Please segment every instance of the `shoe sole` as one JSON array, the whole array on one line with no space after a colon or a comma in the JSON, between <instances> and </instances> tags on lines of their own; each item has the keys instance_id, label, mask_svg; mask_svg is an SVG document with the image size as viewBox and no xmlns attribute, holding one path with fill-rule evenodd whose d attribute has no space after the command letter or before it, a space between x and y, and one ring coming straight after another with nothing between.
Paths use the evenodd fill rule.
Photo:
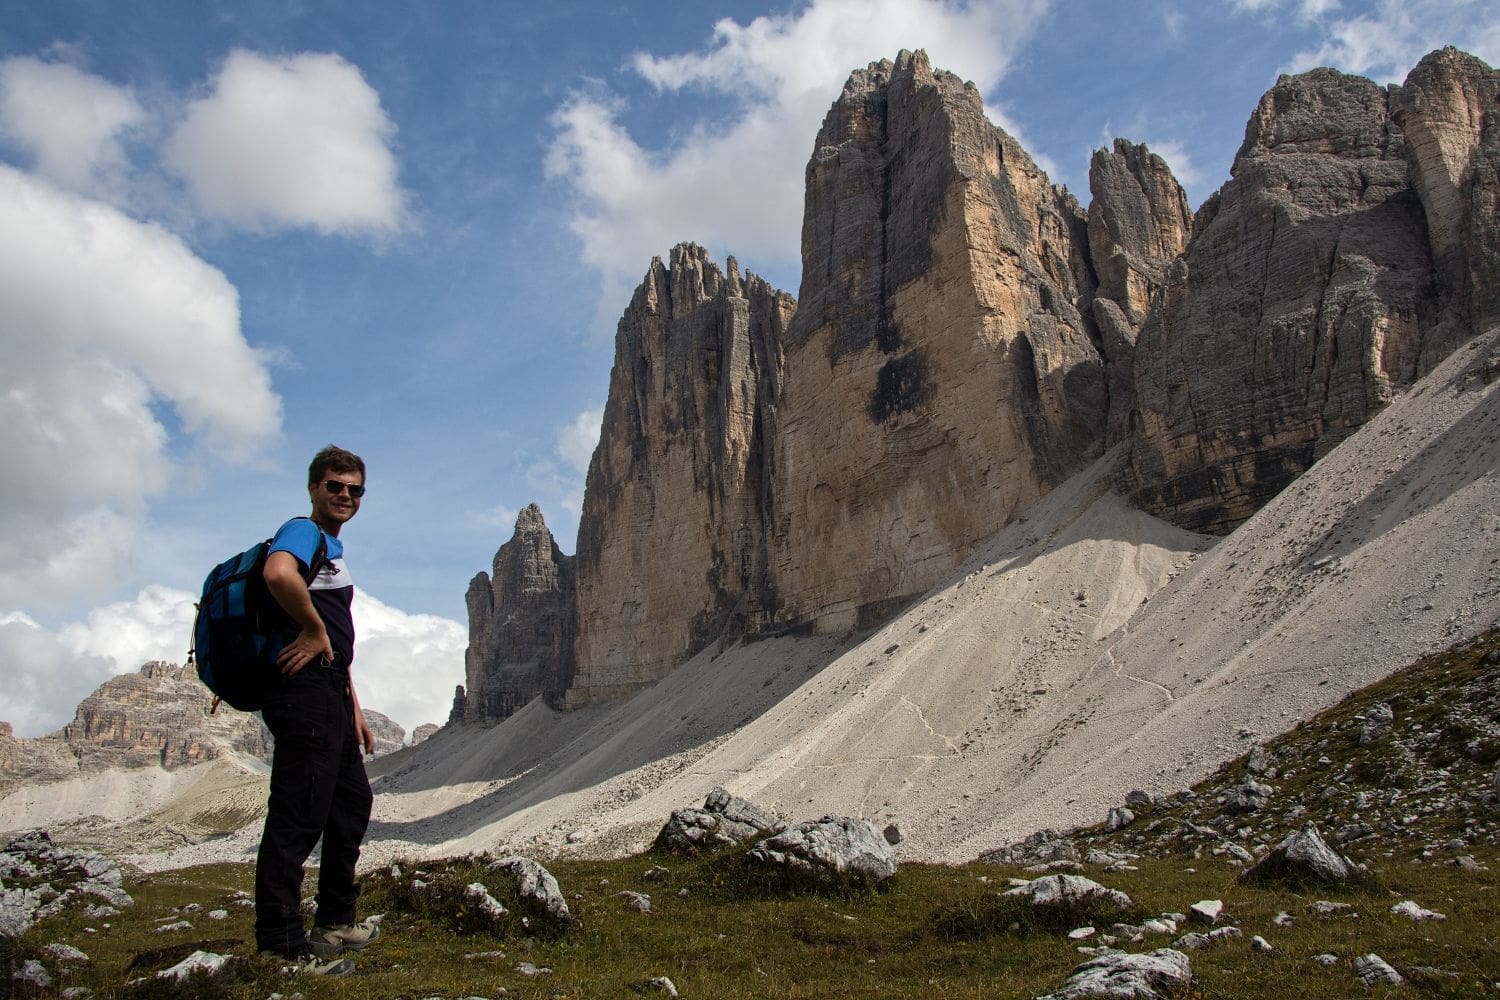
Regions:
<instances>
[{"instance_id":1,"label":"shoe sole","mask_svg":"<svg viewBox=\"0 0 1500 1000\"><path fill-rule=\"evenodd\" d=\"M328 943L308 939L307 943L311 950L320 957L327 958L333 958L350 951L357 952L363 950L378 938L373 937L363 942L350 942Z\"/></svg>"},{"instance_id":2,"label":"shoe sole","mask_svg":"<svg viewBox=\"0 0 1500 1000\"><path fill-rule=\"evenodd\" d=\"M340 978L350 975L356 970L352 961L344 959L326 969L318 970L301 968L295 965L283 968L284 972L320 978Z\"/></svg>"}]
</instances>

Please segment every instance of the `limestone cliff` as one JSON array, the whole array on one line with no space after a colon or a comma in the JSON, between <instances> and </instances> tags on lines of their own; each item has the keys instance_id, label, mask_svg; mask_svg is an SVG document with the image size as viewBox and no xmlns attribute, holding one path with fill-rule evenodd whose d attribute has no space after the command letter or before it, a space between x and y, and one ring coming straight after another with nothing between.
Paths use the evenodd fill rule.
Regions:
<instances>
[{"instance_id":1,"label":"limestone cliff","mask_svg":"<svg viewBox=\"0 0 1500 1000\"><path fill-rule=\"evenodd\" d=\"M972 548L1103 451L1109 400L1105 363L1088 310L1093 291L1085 216L1071 195L1053 185L1012 137L986 120L978 90L949 73L934 70L920 51L854 73L822 125L808 169L803 238L804 269L798 309L789 329L772 478L775 507L771 547L780 623L839 629L878 618L952 571Z\"/></svg>"},{"instance_id":2,"label":"limestone cliff","mask_svg":"<svg viewBox=\"0 0 1500 1000\"><path fill-rule=\"evenodd\" d=\"M1459 342L1500 322L1500 74L1474 57L1449 47L1424 57L1393 96L1393 117L1406 135L1411 182L1422 201L1443 314L1438 332L1429 338L1422 361L1423 370L1432 367Z\"/></svg>"},{"instance_id":3,"label":"limestone cliff","mask_svg":"<svg viewBox=\"0 0 1500 1000\"><path fill-rule=\"evenodd\" d=\"M405 744L406 736L404 728L391 718L375 710L361 707L367 723L375 739L375 747L373 756L380 756L400 750Z\"/></svg>"},{"instance_id":4,"label":"limestone cliff","mask_svg":"<svg viewBox=\"0 0 1500 1000\"><path fill-rule=\"evenodd\" d=\"M765 542L769 504L766 451L780 387L784 331L794 307L792 299L753 274L741 275L733 257L722 273L701 247L685 244L673 249L668 265L656 258L618 326L615 358L600 439L589 469L577 551L577 595L584 622L578 633L576 670L566 703L573 706L626 693L660 677L716 637L760 624L772 603Z\"/></svg>"},{"instance_id":5,"label":"limestone cliff","mask_svg":"<svg viewBox=\"0 0 1500 1000\"><path fill-rule=\"evenodd\" d=\"M491 574L478 573L467 592L470 638L465 657L466 688L460 708L456 701L453 721L483 722L503 719L541 693L556 702L571 682L577 615L574 558L562 554L538 507L532 504L518 514L513 537L496 551Z\"/></svg>"},{"instance_id":6,"label":"limestone cliff","mask_svg":"<svg viewBox=\"0 0 1500 1000\"><path fill-rule=\"evenodd\" d=\"M1280 79L1253 111L1229 181L1194 214L1164 161L1125 139L1093 155L1088 211L1048 179L1013 138L987 121L976 89L911 52L853 73L822 124L808 165L799 302L686 243L652 265L620 322L601 441L590 469L579 533L569 707L627 694L661 677L712 641L791 629L837 631L873 624L950 573L981 543L1114 443L1129 454L1119 485L1143 508L1197 531L1228 532L1458 345L1500 318L1500 86L1494 71L1469 55L1446 49L1425 58L1399 89L1325 69ZM477 643L519 604L498 598L478 609ZM472 718L473 689L455 697L455 717Z\"/></svg>"},{"instance_id":7,"label":"limestone cliff","mask_svg":"<svg viewBox=\"0 0 1500 1000\"><path fill-rule=\"evenodd\" d=\"M1143 146L1117 139L1112 150L1099 149L1092 156L1089 175L1092 200L1088 210L1088 236L1090 259L1099 281L1092 304L1092 316L1098 329L1107 366L1110 407L1108 426L1110 442L1125 438L1134 401L1134 357L1137 338L1154 298L1165 285L1170 265L1187 247L1193 220L1185 193L1164 161Z\"/></svg>"},{"instance_id":8,"label":"limestone cliff","mask_svg":"<svg viewBox=\"0 0 1500 1000\"><path fill-rule=\"evenodd\" d=\"M1259 103L1227 184L1199 210L1193 238L1148 315L1137 344L1133 441L1128 485L1138 503L1189 528L1220 533L1232 529L1460 343L1494 322L1497 172L1496 76L1479 61L1450 50L1423 59L1405 86L1389 91L1367 80L1324 69L1281 79Z\"/></svg>"}]
</instances>

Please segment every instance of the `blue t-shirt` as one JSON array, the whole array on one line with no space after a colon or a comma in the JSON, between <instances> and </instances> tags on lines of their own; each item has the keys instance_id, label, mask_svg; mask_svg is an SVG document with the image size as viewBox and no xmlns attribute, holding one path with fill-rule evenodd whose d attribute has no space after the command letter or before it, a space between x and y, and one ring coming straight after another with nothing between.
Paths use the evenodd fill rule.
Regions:
<instances>
[{"instance_id":1,"label":"blue t-shirt","mask_svg":"<svg viewBox=\"0 0 1500 1000\"><path fill-rule=\"evenodd\" d=\"M277 532L270 547L271 552L284 551L296 557L303 579L315 554L321 533L327 540L326 558L308 588L314 607L325 625L336 657L335 666L346 669L353 661L355 632L351 609L354 591L352 580L344 560L344 548L340 539L325 533L310 519L303 517L288 521Z\"/></svg>"}]
</instances>

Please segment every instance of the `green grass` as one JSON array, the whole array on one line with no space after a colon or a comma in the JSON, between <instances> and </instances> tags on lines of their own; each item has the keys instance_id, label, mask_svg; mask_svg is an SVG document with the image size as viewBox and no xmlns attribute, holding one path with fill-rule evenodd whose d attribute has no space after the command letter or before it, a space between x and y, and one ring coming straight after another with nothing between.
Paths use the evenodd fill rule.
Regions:
<instances>
[{"instance_id":1,"label":"green grass","mask_svg":"<svg viewBox=\"0 0 1500 1000\"><path fill-rule=\"evenodd\" d=\"M537 936L514 920L489 930L454 900L468 882L481 881L508 907L517 908L505 877L485 871L483 857L402 863L399 878L386 869L365 874L361 914L385 912L382 939L355 958L356 975L340 981L292 980L253 954L252 912L234 902L253 882L249 865L216 865L140 877L127 886L137 905L105 922L65 910L0 949L3 968L39 957L55 975L58 963L41 952L50 941L71 944L91 956L42 994L29 994L7 975L0 996L60 996L61 986L88 986L96 998L265 998L275 993L334 998L506 997L613 998L635 996L653 977L668 976L686 998L1023 998L1057 990L1085 956L1065 932L1085 922L1107 933L1111 923L1188 910L1198 899L1222 899L1227 923L1245 935L1190 953L1196 982L1177 1000L1285 1000L1296 998L1500 996L1500 805L1485 798L1500 743L1500 669L1483 661L1500 639L1494 635L1422 662L1355 696L1267 745L1281 773L1264 779L1276 789L1269 808L1253 816L1219 817L1215 797L1244 777L1246 759L1232 761L1188 798L1173 798L1119 832L1080 831L1077 846L1140 853L1128 871L1085 865L1082 874L1131 896L1132 909L1030 914L1001 896L1011 877L1035 877L1017 866L976 862L958 867L909 863L884 887L849 885L799 889L743 863L741 852L689 859L658 852L612 861L546 860L579 921L565 933ZM1227 839L1248 846L1272 843L1311 818L1326 832L1349 818L1362 791L1368 816L1400 824L1337 849L1369 865L1369 877L1337 889L1240 883L1241 865L1212 849ZM234 969L181 984L148 978L199 948L241 956ZM1406 988L1361 989L1352 973L1353 959L1374 951L1412 980ZM1357 744L1358 714L1382 700L1397 710L1394 730L1366 747ZM1405 898L1447 915L1447 920L1418 923L1389 912ZM1169 947L1176 934L1118 944L1129 952ZM1320 898L1352 904L1346 912L1322 917L1308 908ZM639 913L619 893L628 890L650 894L653 913ZM188 919L193 929L158 934L157 926ZM516 971L523 961L552 971L532 978ZM1449 864L1457 855L1471 855L1483 872ZM1272 953L1251 949L1252 934L1268 939ZM417 872L440 891L411 889ZM1213 836L1193 833L1187 822L1215 827ZM1312 960L1323 952L1339 956L1331 967ZM206 920L207 911L221 908L228 919Z\"/></svg>"},{"instance_id":2,"label":"green grass","mask_svg":"<svg viewBox=\"0 0 1500 1000\"><path fill-rule=\"evenodd\" d=\"M141 998L266 997L273 992L335 998L493 997L501 986L514 998L626 997L652 977L669 976L685 998L1030 997L1059 988L1084 957L1064 933L1072 921L1014 929L1016 914L997 902L1015 868L977 863L960 866L906 864L887 889L825 894L771 890L744 877L732 859L692 859L652 855L607 862L561 861L552 866L580 923L561 937L530 937L513 927L501 933L458 930L448 917L416 904L387 880L369 879L363 912L385 911L383 939L354 958L359 971L342 981L290 980L252 955L252 912L231 904L230 893L249 888L254 873L247 865L219 865L151 876L131 886L137 905L104 925L75 914L58 915L26 934L20 947L34 955L50 940L73 944L93 959L57 984L88 986L99 996ZM1351 959L1373 951L1403 971L1429 966L1453 975L1419 988L1422 996L1470 997L1500 990L1500 896L1492 873L1500 861L1491 850L1474 853L1492 872L1474 873L1442 865L1395 864L1378 873L1385 889L1305 892L1243 886L1227 861L1141 860L1136 871L1088 874L1129 894L1142 915L1184 911L1200 898L1219 898L1245 937L1191 953L1196 982L1186 997L1284 1000L1289 995L1332 998L1356 995ZM225 974L180 985L156 979L131 988L129 980L169 966L199 948L244 956L243 964ZM1392 904L1408 897L1448 915L1447 921L1416 923L1389 913ZM1307 905L1324 898L1352 903L1355 915L1315 916ZM654 912L642 915L616 893L626 889L650 893ZM167 918L192 920L193 930L155 933ZM1248 947L1254 933L1266 937L1277 950L1263 955ZM1152 936L1127 951L1169 946L1171 936ZM553 970L532 978L515 971L521 961ZM1120 914L1079 913L1101 929ZM1339 965L1325 968L1310 958L1326 951L1340 956ZM670 869L665 876L642 882L641 875L654 865ZM216 906L230 909L226 921L203 919ZM1292 926L1278 926L1273 919L1284 910L1295 918ZM491 875L483 880L498 894L504 880ZM199 902L205 910L184 915L180 907Z\"/></svg>"}]
</instances>

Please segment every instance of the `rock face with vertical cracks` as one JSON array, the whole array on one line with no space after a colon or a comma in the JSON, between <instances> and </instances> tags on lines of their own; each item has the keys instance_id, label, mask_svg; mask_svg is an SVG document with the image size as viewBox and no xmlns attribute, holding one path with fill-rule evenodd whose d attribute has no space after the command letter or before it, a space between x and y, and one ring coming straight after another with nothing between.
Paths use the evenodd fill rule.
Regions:
<instances>
[{"instance_id":1,"label":"rock face with vertical cracks","mask_svg":"<svg viewBox=\"0 0 1500 1000\"><path fill-rule=\"evenodd\" d=\"M1116 139L1112 150L1098 149L1091 158L1089 179L1092 198L1088 211L1088 247L1098 282L1091 313L1099 333L1109 381L1109 439L1112 443L1126 436L1133 400L1135 344L1153 299L1165 284L1170 265L1187 247L1193 221L1186 194L1164 161L1143 146Z\"/></svg>"},{"instance_id":2,"label":"rock face with vertical cracks","mask_svg":"<svg viewBox=\"0 0 1500 1000\"><path fill-rule=\"evenodd\" d=\"M507 717L540 694L556 705L571 683L577 616L574 558L562 554L535 503L519 512L513 537L496 551L490 576L480 572L471 582L467 595L470 641L465 657L466 689L460 718L466 722L493 722Z\"/></svg>"},{"instance_id":3,"label":"rock face with vertical cracks","mask_svg":"<svg viewBox=\"0 0 1500 1000\"><path fill-rule=\"evenodd\" d=\"M1233 528L1383 406L1416 376L1436 318L1437 299L1422 204L1409 184L1406 138L1392 117L1390 93L1368 80L1323 69L1280 79L1252 115L1229 182L1200 209L1191 245L1174 265L1141 330L1136 349L1134 431L1128 484L1141 506L1194 530L1223 533Z\"/></svg>"},{"instance_id":4,"label":"rock face with vertical cracks","mask_svg":"<svg viewBox=\"0 0 1500 1000\"><path fill-rule=\"evenodd\" d=\"M565 702L570 707L623 695L664 675L714 639L758 628L775 602L766 556L766 520L772 505L766 464L782 374L784 333L796 303L752 273L742 278L732 256L723 274L700 246L685 244L673 249L669 265L656 258L618 326L615 357L601 435L588 475L578 543L578 601L586 619L578 636L576 672Z\"/></svg>"},{"instance_id":5,"label":"rock face with vertical cracks","mask_svg":"<svg viewBox=\"0 0 1500 1000\"><path fill-rule=\"evenodd\" d=\"M1406 136L1411 182L1420 197L1427 220L1433 264L1438 280L1442 315L1438 330L1428 336L1421 362L1424 370L1431 368L1458 344L1500 322L1500 73L1472 56L1450 47L1431 53L1419 62L1392 100L1394 118Z\"/></svg>"},{"instance_id":6,"label":"rock face with vertical cracks","mask_svg":"<svg viewBox=\"0 0 1500 1000\"><path fill-rule=\"evenodd\" d=\"M578 541L575 618L574 661L558 651L552 673L568 707L633 693L715 641L778 630L837 631L874 624L952 573L980 543L1115 443L1129 451L1121 486L1142 508L1197 531L1228 532L1458 345L1500 322L1500 80L1480 60L1450 49L1428 55L1396 89L1326 69L1280 79L1254 110L1230 180L1194 214L1163 160L1123 139L1092 157L1088 213L984 115L977 91L912 52L853 73L823 122L807 167L800 303L690 244L653 263L620 323L602 436L589 473ZM480 602L470 593L477 638L535 613L513 614L509 596ZM492 712L483 686L459 704L465 717Z\"/></svg>"},{"instance_id":7,"label":"rock face with vertical cracks","mask_svg":"<svg viewBox=\"0 0 1500 1000\"><path fill-rule=\"evenodd\" d=\"M934 71L924 53L902 53L894 63L883 61L853 74L822 124L809 165L802 240L804 268L797 312L788 331L772 480L775 501L770 542L780 624L839 629L878 618L896 603L922 592L964 560L971 547L1102 452L1109 401L1104 362L1087 308L1092 292L1085 216L1071 195L1053 186L1014 139L985 120L978 91L950 73Z\"/></svg>"}]
</instances>

